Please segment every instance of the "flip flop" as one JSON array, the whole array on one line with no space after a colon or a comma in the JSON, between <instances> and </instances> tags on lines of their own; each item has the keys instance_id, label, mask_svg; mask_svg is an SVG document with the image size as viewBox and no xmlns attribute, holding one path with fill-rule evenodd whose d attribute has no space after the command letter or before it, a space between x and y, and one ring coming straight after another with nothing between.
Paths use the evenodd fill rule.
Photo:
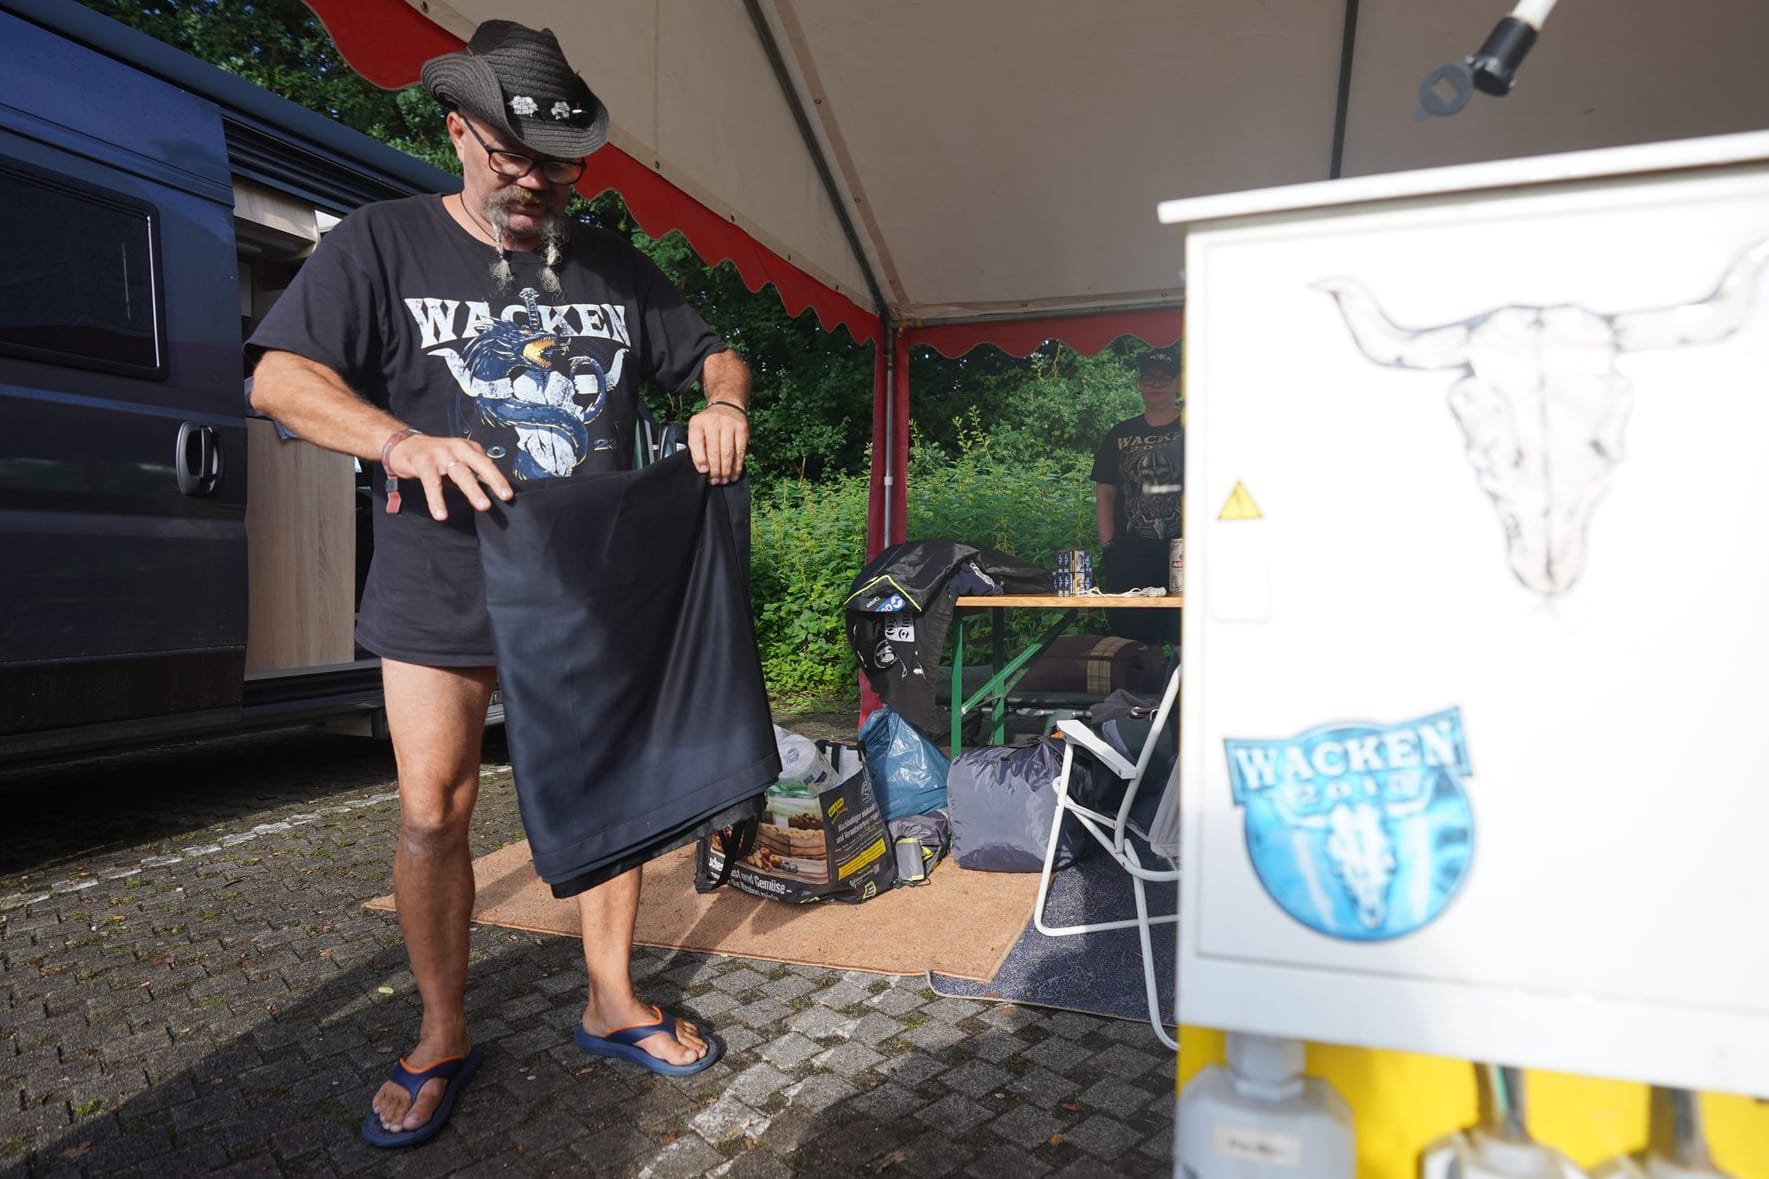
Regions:
<instances>
[{"instance_id":1,"label":"flip flop","mask_svg":"<svg viewBox=\"0 0 1769 1179\"><path fill-rule=\"evenodd\" d=\"M402 1057L390 1070L388 1079L404 1088L415 1102L422 1086L429 1080L440 1077L447 1083L443 1097L426 1124L410 1130L390 1131L385 1128L379 1116L371 1109L362 1126L363 1138L372 1145L384 1148L413 1146L428 1140L441 1131L451 1115L457 1098L475 1073L481 1061L481 1049L476 1046L465 1056L445 1058L420 1071L410 1070Z\"/></svg>"},{"instance_id":2,"label":"flip flop","mask_svg":"<svg viewBox=\"0 0 1769 1179\"><path fill-rule=\"evenodd\" d=\"M689 1076L704 1070L721 1058L724 1050L722 1042L706 1035L707 1051L700 1059L690 1064L676 1065L652 1055L638 1046L639 1041L661 1032L675 1037L677 1020L653 1005L656 1022L614 1030L605 1036L591 1035L579 1025L575 1029L575 1038L580 1050L590 1054L624 1060L663 1075L674 1076Z\"/></svg>"}]
</instances>

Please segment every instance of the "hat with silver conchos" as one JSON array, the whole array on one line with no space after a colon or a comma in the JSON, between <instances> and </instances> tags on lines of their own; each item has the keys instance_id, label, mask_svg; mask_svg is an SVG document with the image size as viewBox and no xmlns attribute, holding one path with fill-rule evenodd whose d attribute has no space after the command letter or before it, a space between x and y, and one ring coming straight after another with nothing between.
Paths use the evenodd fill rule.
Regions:
<instances>
[{"instance_id":1,"label":"hat with silver conchos","mask_svg":"<svg viewBox=\"0 0 1769 1179\"><path fill-rule=\"evenodd\" d=\"M422 66L421 79L427 91L446 106L473 115L539 155L572 160L588 155L606 143L609 119L607 109L569 65L551 29L534 30L507 20L488 20L480 24L464 50L430 59Z\"/></svg>"}]
</instances>

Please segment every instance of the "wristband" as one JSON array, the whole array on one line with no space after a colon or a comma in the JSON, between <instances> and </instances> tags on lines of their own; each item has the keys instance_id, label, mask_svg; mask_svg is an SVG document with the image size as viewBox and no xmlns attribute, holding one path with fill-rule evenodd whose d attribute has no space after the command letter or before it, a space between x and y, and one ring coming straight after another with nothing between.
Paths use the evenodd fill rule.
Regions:
<instances>
[{"instance_id":1,"label":"wristband","mask_svg":"<svg viewBox=\"0 0 1769 1179\"><path fill-rule=\"evenodd\" d=\"M746 422L749 418L749 413L747 408L732 401L720 399L720 400L708 400L705 407L709 409L715 406L723 406L735 409L746 418Z\"/></svg>"},{"instance_id":2,"label":"wristband","mask_svg":"<svg viewBox=\"0 0 1769 1179\"><path fill-rule=\"evenodd\" d=\"M401 504L401 498L398 488L398 480L392 471L389 464L391 453L398 444L407 438L422 433L418 429L406 427L392 433L382 445L379 460L384 472L384 481L387 500L385 510L387 514L398 514Z\"/></svg>"}]
</instances>

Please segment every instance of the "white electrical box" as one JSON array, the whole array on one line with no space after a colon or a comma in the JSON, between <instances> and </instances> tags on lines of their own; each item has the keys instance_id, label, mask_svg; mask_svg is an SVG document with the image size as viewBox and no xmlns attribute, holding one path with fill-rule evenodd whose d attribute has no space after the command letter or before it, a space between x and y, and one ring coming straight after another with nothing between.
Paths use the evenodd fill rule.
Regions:
<instances>
[{"instance_id":1,"label":"white electrical box","mask_svg":"<svg viewBox=\"0 0 1769 1179\"><path fill-rule=\"evenodd\" d=\"M1184 1023L1706 1089L1769 1095L1769 132L1168 202L1160 215L1186 232L1187 568L1182 716L1183 868L1178 1014Z\"/></svg>"}]
</instances>

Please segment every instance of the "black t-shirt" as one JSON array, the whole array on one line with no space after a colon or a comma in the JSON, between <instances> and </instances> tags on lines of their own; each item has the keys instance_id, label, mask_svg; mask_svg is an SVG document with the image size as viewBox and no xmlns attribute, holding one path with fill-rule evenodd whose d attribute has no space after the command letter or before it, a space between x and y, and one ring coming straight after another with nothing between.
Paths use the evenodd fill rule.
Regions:
<instances>
[{"instance_id":1,"label":"black t-shirt","mask_svg":"<svg viewBox=\"0 0 1769 1179\"><path fill-rule=\"evenodd\" d=\"M1181 489L1184 475L1184 430L1178 420L1164 426L1152 426L1140 415L1113 426L1095 452L1092 469L1092 481L1118 488L1115 516L1115 538L1135 537L1162 540L1181 536Z\"/></svg>"},{"instance_id":2,"label":"black t-shirt","mask_svg":"<svg viewBox=\"0 0 1769 1179\"><path fill-rule=\"evenodd\" d=\"M544 295L538 253L510 252L514 280L501 291L490 270L498 254L454 223L437 196L420 196L365 206L334 227L248 342L251 356L282 349L329 366L358 394L426 434L471 437L497 462L520 496L523 482L632 467L640 380L679 392L697 379L703 359L725 346L653 263L615 234L578 225L555 268L563 293ZM381 656L439 666L487 665L493 661L471 505L452 487L447 494L448 521L431 519L418 484L403 489L404 509L387 516L382 470L373 471L375 552L358 619L358 642Z\"/></svg>"}]
</instances>

